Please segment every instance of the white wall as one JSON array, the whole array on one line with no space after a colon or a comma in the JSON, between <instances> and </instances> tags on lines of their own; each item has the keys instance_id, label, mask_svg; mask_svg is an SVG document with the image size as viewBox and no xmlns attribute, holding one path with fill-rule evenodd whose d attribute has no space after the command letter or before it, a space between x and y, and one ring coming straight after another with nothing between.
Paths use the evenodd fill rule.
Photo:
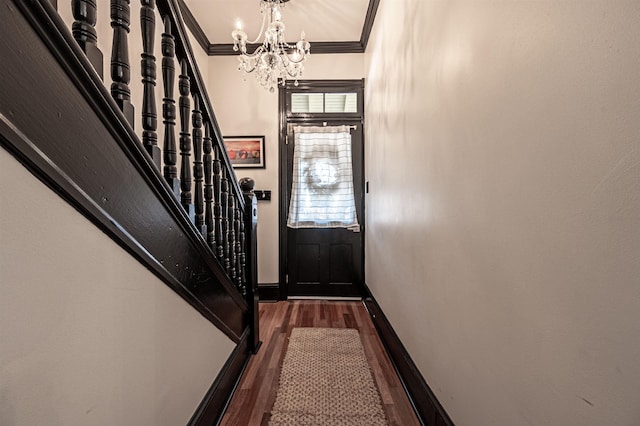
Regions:
<instances>
[{"instance_id":1,"label":"white wall","mask_svg":"<svg viewBox=\"0 0 640 426\"><path fill-rule=\"evenodd\" d=\"M277 92L271 93L261 87L253 75L243 75L238 69L238 60L236 56L219 56L209 58L209 78L207 86L214 110L224 136L243 135L265 135L265 169L236 169L238 179L246 176L255 179L257 189L272 190L272 201L259 201L258 206L259 213L258 228L258 258L259 264L258 279L259 283L278 283L278 208L279 204L278 183L278 137L279 133L278 96ZM304 79L361 79L364 75L364 54L316 55L312 54L305 64Z\"/></svg>"},{"instance_id":2,"label":"white wall","mask_svg":"<svg viewBox=\"0 0 640 426\"><path fill-rule=\"evenodd\" d=\"M233 349L234 343L96 227L34 177L4 150L0 151L0 425L175 425L187 423Z\"/></svg>"},{"instance_id":3,"label":"white wall","mask_svg":"<svg viewBox=\"0 0 640 426\"><path fill-rule=\"evenodd\" d=\"M631 425L640 423L640 228L640 24L639 1L470 1L382 0L366 57L366 165L368 177L366 271L368 284L425 377L456 425Z\"/></svg>"}]
</instances>

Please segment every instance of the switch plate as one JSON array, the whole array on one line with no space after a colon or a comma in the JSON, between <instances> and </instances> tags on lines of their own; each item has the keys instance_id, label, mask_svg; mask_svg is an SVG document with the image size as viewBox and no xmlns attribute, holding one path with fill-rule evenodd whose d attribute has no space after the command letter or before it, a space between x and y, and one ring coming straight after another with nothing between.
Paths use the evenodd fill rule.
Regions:
<instances>
[{"instance_id":1,"label":"switch plate","mask_svg":"<svg viewBox=\"0 0 640 426\"><path fill-rule=\"evenodd\" d=\"M254 194L255 194L258 201L270 201L271 199L271 190L254 190Z\"/></svg>"}]
</instances>

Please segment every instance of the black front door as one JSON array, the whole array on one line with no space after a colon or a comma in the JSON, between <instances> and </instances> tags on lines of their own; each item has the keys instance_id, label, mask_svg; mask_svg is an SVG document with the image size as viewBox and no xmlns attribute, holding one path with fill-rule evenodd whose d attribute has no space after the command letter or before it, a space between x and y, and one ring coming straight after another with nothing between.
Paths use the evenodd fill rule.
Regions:
<instances>
[{"instance_id":1,"label":"black front door","mask_svg":"<svg viewBox=\"0 0 640 426\"><path fill-rule=\"evenodd\" d=\"M357 218L359 226L350 229L313 227L309 228L286 228L287 249L286 262L286 271L287 291L289 296L362 297L364 258L363 260L364 224L363 205L364 200L363 183L363 169L364 155L362 127L360 123L339 123L351 125L351 150L354 198ZM286 198L288 206L291 199L292 175L295 144L295 137L292 126L287 137L286 162L287 169L286 176L287 181L283 187L287 189Z\"/></svg>"}]
</instances>

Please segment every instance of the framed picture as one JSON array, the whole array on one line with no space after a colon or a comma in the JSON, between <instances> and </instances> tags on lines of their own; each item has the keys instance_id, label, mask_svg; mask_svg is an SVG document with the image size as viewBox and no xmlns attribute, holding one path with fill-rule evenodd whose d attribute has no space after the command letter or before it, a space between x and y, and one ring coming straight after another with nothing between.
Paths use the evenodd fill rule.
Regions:
<instances>
[{"instance_id":1,"label":"framed picture","mask_svg":"<svg viewBox=\"0 0 640 426\"><path fill-rule=\"evenodd\" d=\"M265 136L226 136L222 138L232 164L234 168L265 168Z\"/></svg>"}]
</instances>

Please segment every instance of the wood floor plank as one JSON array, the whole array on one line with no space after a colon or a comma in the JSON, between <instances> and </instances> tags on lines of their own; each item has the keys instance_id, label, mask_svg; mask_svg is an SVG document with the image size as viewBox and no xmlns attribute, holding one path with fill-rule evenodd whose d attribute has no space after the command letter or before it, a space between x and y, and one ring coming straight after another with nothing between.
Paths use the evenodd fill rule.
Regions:
<instances>
[{"instance_id":1,"label":"wood floor plank","mask_svg":"<svg viewBox=\"0 0 640 426\"><path fill-rule=\"evenodd\" d=\"M387 417L391 425L411 426L420 424L416 417L409 401L363 304L359 302L325 301L320 300L306 300L302 301L286 301L259 304L260 326L260 337L263 343L259 351L250 361L244 373L239 386L220 424L227 426L267 425L270 415L270 411L275 401L280 372L291 330L296 327L354 328L359 330L365 353L370 365L373 378L379 390Z\"/></svg>"}]
</instances>

